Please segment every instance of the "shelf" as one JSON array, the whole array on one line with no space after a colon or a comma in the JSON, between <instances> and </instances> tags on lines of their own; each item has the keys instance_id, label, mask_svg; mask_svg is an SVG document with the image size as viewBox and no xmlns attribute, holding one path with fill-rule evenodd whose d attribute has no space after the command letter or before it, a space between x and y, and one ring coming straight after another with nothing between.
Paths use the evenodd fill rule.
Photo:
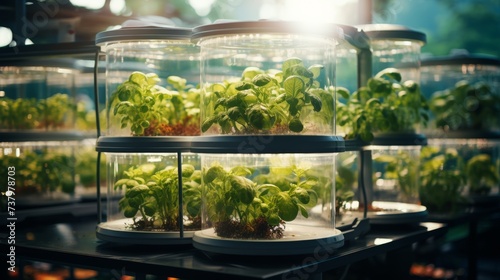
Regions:
<instances>
[{"instance_id":1,"label":"shelf","mask_svg":"<svg viewBox=\"0 0 500 280\"><path fill-rule=\"evenodd\" d=\"M63 223L16 228L16 240L15 251L17 260L31 260L56 262L62 264L79 266L108 271L125 271L137 276L144 275L172 276L181 278L226 279L283 279L283 277L297 277L302 274L315 275L358 261L404 247L425 239L445 234L447 229L445 225L437 223L423 223L417 226L380 227L373 229L366 235L358 239L347 242L342 248L320 252L321 246L318 242L318 249L308 255L280 257L270 257L207 255L189 245L148 246L120 245L99 241L95 236L96 221L86 220L73 223ZM12 246L7 243L7 232L3 232L0 246L5 252Z\"/></svg>"}]
</instances>

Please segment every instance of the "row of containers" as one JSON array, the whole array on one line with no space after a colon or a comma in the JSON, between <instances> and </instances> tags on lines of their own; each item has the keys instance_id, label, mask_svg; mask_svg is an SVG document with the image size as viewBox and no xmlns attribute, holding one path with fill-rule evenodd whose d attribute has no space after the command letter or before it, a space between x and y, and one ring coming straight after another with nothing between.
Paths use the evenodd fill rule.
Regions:
<instances>
[{"instance_id":1,"label":"row of containers","mask_svg":"<svg viewBox=\"0 0 500 280\"><path fill-rule=\"evenodd\" d=\"M16 166L18 179L16 187L18 202L25 196L28 207L33 194L40 205L40 192L53 200L62 193L76 199L85 173L97 196L99 219L96 236L104 241L134 244L192 244L199 249L216 253L256 255L310 253L321 240L328 250L341 247L351 235L347 227L363 220L373 224L411 224L426 220L429 214L453 214L478 204L498 203L500 176L500 59L458 51L442 58L421 55L421 48L426 42L425 34L402 26L388 25L366 25L362 26L330 25L313 26L279 21L218 22L190 29L171 27L126 27L97 33L95 45L100 48L90 72L73 69L51 82L53 68L58 74L66 71L45 61L39 85L33 81L33 66L16 64L1 67L0 127L2 131L1 162L4 167ZM69 88L65 105L49 109L50 100L61 95L62 89L52 89L53 84L82 82L88 73L92 80L88 106L81 106L79 95ZM62 143L61 135L91 132L97 132L91 140L78 137ZM78 169L84 147L91 147L88 163L95 166ZM70 170L56 170L52 179L49 159ZM61 174L72 174L70 188L63 183ZM47 121L49 115L58 113L64 122ZM57 157L60 152L72 157L67 163ZM44 185L36 183L36 176L45 178ZM39 162L31 154L42 156ZM13 125L13 121L30 124Z\"/></svg>"}]
</instances>

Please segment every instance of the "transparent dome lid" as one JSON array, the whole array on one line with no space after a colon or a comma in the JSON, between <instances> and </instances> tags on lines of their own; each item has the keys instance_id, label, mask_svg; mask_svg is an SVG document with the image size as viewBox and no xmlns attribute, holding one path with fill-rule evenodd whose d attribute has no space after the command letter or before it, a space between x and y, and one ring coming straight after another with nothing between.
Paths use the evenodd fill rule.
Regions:
<instances>
[{"instance_id":1,"label":"transparent dome lid","mask_svg":"<svg viewBox=\"0 0 500 280\"><path fill-rule=\"evenodd\" d=\"M105 219L98 224L97 237L102 240L111 242L133 244L190 244L194 231L201 228L200 210L201 196L201 174L198 155L192 153L170 152L104 152L105 157L107 193L105 203Z\"/></svg>"},{"instance_id":2,"label":"transparent dome lid","mask_svg":"<svg viewBox=\"0 0 500 280\"><path fill-rule=\"evenodd\" d=\"M372 70L373 75L387 68L395 68L400 71L404 80L412 80L418 83L420 82L420 56L421 48L426 42L426 34L422 32L401 25L387 24L369 24L356 26L364 31L366 35L370 38L370 43L372 51L372 61L373 65Z\"/></svg>"},{"instance_id":3,"label":"transparent dome lid","mask_svg":"<svg viewBox=\"0 0 500 280\"><path fill-rule=\"evenodd\" d=\"M500 137L490 137L485 135L473 137L454 137L429 139L429 145L423 148L421 153L420 190L422 204L428 207L430 213L459 213L465 211L469 206L480 204L486 205L497 203L500 196L499 190L500 186L500 168L498 164L500 155Z\"/></svg>"},{"instance_id":4,"label":"transparent dome lid","mask_svg":"<svg viewBox=\"0 0 500 280\"><path fill-rule=\"evenodd\" d=\"M289 134L334 135L333 117L335 113L332 88L335 76L335 49L338 37L342 35L342 30L335 25L318 25L312 27L294 22L278 21L235 21L210 24L193 28L193 40L200 46L202 67L201 72L202 93L201 98L201 127L203 135L219 135L223 134L238 135L267 134L278 135Z\"/></svg>"},{"instance_id":5,"label":"transparent dome lid","mask_svg":"<svg viewBox=\"0 0 500 280\"><path fill-rule=\"evenodd\" d=\"M479 54L471 54L464 50L455 50L448 56L425 56L422 60L421 75L422 79L422 90L428 100L432 115L431 121L426 132L436 138L450 131L500 131L500 118L497 113L500 103L500 59L491 55Z\"/></svg>"},{"instance_id":6,"label":"transparent dome lid","mask_svg":"<svg viewBox=\"0 0 500 280\"><path fill-rule=\"evenodd\" d=\"M9 140L6 136L0 144L0 166L4 171L0 177L6 183L2 185L1 193L4 193L10 190L15 194L15 202L16 210L24 210L58 205L71 204L80 201L80 197L77 195L76 190L77 183L75 175L75 152L80 146L82 142L71 138L55 140L43 141L43 137L37 139L33 138L25 138L22 142L20 138ZM7 211L7 196L2 196L0 204L4 206L1 211ZM7 182L15 182L15 184L9 183Z\"/></svg>"},{"instance_id":7,"label":"transparent dome lid","mask_svg":"<svg viewBox=\"0 0 500 280\"><path fill-rule=\"evenodd\" d=\"M96 35L96 42L102 49L106 58L105 64L106 78L106 105L102 113L103 135L112 136L191 136L199 134L199 48L191 42L191 29L187 28L151 26L136 26L101 32Z\"/></svg>"}]
</instances>

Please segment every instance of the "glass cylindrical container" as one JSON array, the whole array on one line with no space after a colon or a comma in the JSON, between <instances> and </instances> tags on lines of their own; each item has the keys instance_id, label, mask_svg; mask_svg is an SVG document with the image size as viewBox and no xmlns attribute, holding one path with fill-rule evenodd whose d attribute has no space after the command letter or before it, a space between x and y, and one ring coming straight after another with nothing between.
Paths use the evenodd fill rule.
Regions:
<instances>
[{"instance_id":1,"label":"glass cylindrical container","mask_svg":"<svg viewBox=\"0 0 500 280\"><path fill-rule=\"evenodd\" d=\"M426 42L426 37L425 33L411 29L405 26L390 24L367 24L358 26L370 39L370 43L372 51L372 73L374 76L385 69L390 68L395 68L400 71L402 80L410 80L420 83L420 58L421 48Z\"/></svg>"},{"instance_id":2,"label":"glass cylindrical container","mask_svg":"<svg viewBox=\"0 0 500 280\"><path fill-rule=\"evenodd\" d=\"M362 159L363 155L363 147L367 144L357 140L345 140L345 151L337 155L336 160L336 194L335 198L336 212L336 225L341 226L352 225L354 220L358 220L367 217L364 212L358 210L363 210L359 205L365 205L367 200L366 191L363 179L364 172L364 168Z\"/></svg>"},{"instance_id":3,"label":"glass cylindrical container","mask_svg":"<svg viewBox=\"0 0 500 280\"><path fill-rule=\"evenodd\" d=\"M338 39L342 32L338 26L309 26L292 22L274 21L245 21L241 22L222 22L196 27L193 31L193 40L200 46L201 80L202 87L201 106L201 127L203 135L283 135L288 134L333 135L335 113L333 88L335 76L335 49Z\"/></svg>"},{"instance_id":4,"label":"glass cylindrical container","mask_svg":"<svg viewBox=\"0 0 500 280\"><path fill-rule=\"evenodd\" d=\"M428 100L431 111L431 119L426 133L435 137L443 136L448 131L500 131L500 116L498 112L500 105L500 59L491 55L471 54L465 51L456 50L447 56L425 57L422 60L421 72L422 90Z\"/></svg>"},{"instance_id":5,"label":"glass cylindrical container","mask_svg":"<svg viewBox=\"0 0 500 280\"><path fill-rule=\"evenodd\" d=\"M21 130L38 130L51 131L74 130L76 110L74 91L74 77L76 70L72 69L67 62L42 61L30 62L23 61L12 65L0 66L0 129L12 131Z\"/></svg>"},{"instance_id":6,"label":"glass cylindrical container","mask_svg":"<svg viewBox=\"0 0 500 280\"><path fill-rule=\"evenodd\" d=\"M337 87L337 94L339 101L336 110L337 129L345 139L360 139L366 142L370 142L376 134L387 133L420 133L428 118L428 107L419 85L420 81L420 49L425 41L425 34L397 25L387 25L371 24L358 26L361 31L369 37L370 51L365 51L359 61L361 79L360 88L353 92L347 88Z\"/></svg>"},{"instance_id":7,"label":"glass cylindrical container","mask_svg":"<svg viewBox=\"0 0 500 280\"><path fill-rule=\"evenodd\" d=\"M194 231L200 229L201 185L201 173L198 155L189 152L190 137L100 137L95 148L105 156L106 178L107 192L99 201L101 208L101 220L97 227L97 238L109 242L134 244L190 244Z\"/></svg>"},{"instance_id":8,"label":"glass cylindrical container","mask_svg":"<svg viewBox=\"0 0 500 280\"><path fill-rule=\"evenodd\" d=\"M366 188L367 204L360 204L360 211L364 211L364 207L367 207L368 218L370 219L370 223L379 224L398 224L415 223L423 221L428 213L426 207L421 204L419 193L420 182L419 178L420 164L420 153L422 146L426 145L427 140L423 135L417 134L412 135L408 134L394 134L376 137L373 142L362 148L361 157L361 165L363 165L363 180Z\"/></svg>"},{"instance_id":9,"label":"glass cylindrical container","mask_svg":"<svg viewBox=\"0 0 500 280\"><path fill-rule=\"evenodd\" d=\"M439 214L454 214L465 210L467 206L497 204L500 199L500 135L496 133L486 133L455 133L442 138L429 138L427 147L423 147L421 154L420 189L420 197L423 205L428 208L430 213Z\"/></svg>"},{"instance_id":10,"label":"glass cylindrical container","mask_svg":"<svg viewBox=\"0 0 500 280\"><path fill-rule=\"evenodd\" d=\"M316 248L318 242L324 242L326 249L334 249L343 245L343 235L335 226L335 155L343 149L343 141L333 137L299 136L280 136L271 137L223 136L200 137L194 140L192 149L200 154L202 178L202 230L195 233L192 244L197 248L210 252L226 254L267 255L284 255L303 254ZM291 142L299 141L305 145L297 149Z\"/></svg>"},{"instance_id":11,"label":"glass cylindrical container","mask_svg":"<svg viewBox=\"0 0 500 280\"><path fill-rule=\"evenodd\" d=\"M81 136L55 132L20 132L16 133L2 132L0 136L0 168L5 171L0 174L0 178L3 182L1 192L6 193L11 191L15 202L15 210L22 210L66 204L77 202L80 198L75 193L76 182L75 175L75 151L79 148L81 141ZM3 211L7 210L7 196L3 194L1 202Z\"/></svg>"},{"instance_id":12,"label":"glass cylindrical container","mask_svg":"<svg viewBox=\"0 0 500 280\"><path fill-rule=\"evenodd\" d=\"M75 127L79 131L87 133L91 137L96 137L97 133L97 124L96 107L105 113L105 70L103 65L98 65L96 70L96 61L80 59L74 62L75 67L78 71L78 75L75 79L76 121Z\"/></svg>"},{"instance_id":13,"label":"glass cylindrical container","mask_svg":"<svg viewBox=\"0 0 500 280\"><path fill-rule=\"evenodd\" d=\"M172 27L126 27L121 29L101 32L96 35L96 44L100 46L105 55L106 81L106 120L99 122L104 125L101 135L114 136L191 136L199 134L199 50L197 46L191 43L191 29Z\"/></svg>"}]
</instances>

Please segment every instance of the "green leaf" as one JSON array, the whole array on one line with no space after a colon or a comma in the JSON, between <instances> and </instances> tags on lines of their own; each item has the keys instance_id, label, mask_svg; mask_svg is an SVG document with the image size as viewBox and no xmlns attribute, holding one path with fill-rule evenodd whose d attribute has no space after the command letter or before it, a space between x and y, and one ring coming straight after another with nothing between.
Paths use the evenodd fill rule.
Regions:
<instances>
[{"instance_id":1,"label":"green leaf","mask_svg":"<svg viewBox=\"0 0 500 280\"><path fill-rule=\"evenodd\" d=\"M222 93L225 92L226 89L224 85L220 83L216 83L212 85L211 84L210 91L214 92L218 92Z\"/></svg>"},{"instance_id":2,"label":"green leaf","mask_svg":"<svg viewBox=\"0 0 500 280\"><path fill-rule=\"evenodd\" d=\"M176 76L170 76L167 78L167 82L171 84L175 89L180 90L185 88L187 80L183 78Z\"/></svg>"},{"instance_id":3,"label":"green leaf","mask_svg":"<svg viewBox=\"0 0 500 280\"><path fill-rule=\"evenodd\" d=\"M303 64L301 59L297 58L289 58L283 62L282 71L285 72L292 67L299 65L302 66Z\"/></svg>"},{"instance_id":4,"label":"green leaf","mask_svg":"<svg viewBox=\"0 0 500 280\"><path fill-rule=\"evenodd\" d=\"M214 116L211 117L207 119L202 123L201 128L202 132L206 132L213 124L217 122L217 118Z\"/></svg>"},{"instance_id":5,"label":"green leaf","mask_svg":"<svg viewBox=\"0 0 500 280\"><path fill-rule=\"evenodd\" d=\"M148 78L144 73L140 72L134 72L130 75L129 80L130 81L140 86L143 86L148 84Z\"/></svg>"},{"instance_id":6,"label":"green leaf","mask_svg":"<svg viewBox=\"0 0 500 280\"><path fill-rule=\"evenodd\" d=\"M349 90L343 87L337 87L336 89L336 93L340 95L339 96L347 100L349 100L350 96L350 94Z\"/></svg>"},{"instance_id":7,"label":"green leaf","mask_svg":"<svg viewBox=\"0 0 500 280\"><path fill-rule=\"evenodd\" d=\"M201 210L201 199L196 198L196 199L189 200L186 205L186 209L188 213L189 216L194 217L198 216L200 214Z\"/></svg>"},{"instance_id":8,"label":"green leaf","mask_svg":"<svg viewBox=\"0 0 500 280\"><path fill-rule=\"evenodd\" d=\"M298 206L301 214L303 217L308 218L309 216L307 209L302 205L299 204Z\"/></svg>"},{"instance_id":9,"label":"green leaf","mask_svg":"<svg viewBox=\"0 0 500 280\"><path fill-rule=\"evenodd\" d=\"M252 83L256 85L257 86L261 87L265 86L270 83L273 80L270 76L266 74L258 74L252 79Z\"/></svg>"},{"instance_id":10,"label":"green leaf","mask_svg":"<svg viewBox=\"0 0 500 280\"><path fill-rule=\"evenodd\" d=\"M241 176L231 175L229 179L230 184L236 194L238 198L238 200L247 205L252 203L256 195L255 190L255 183L249 179L245 177Z\"/></svg>"},{"instance_id":11,"label":"green leaf","mask_svg":"<svg viewBox=\"0 0 500 280\"><path fill-rule=\"evenodd\" d=\"M251 89L253 88L253 84L250 82L245 81L241 81L236 83L235 82L234 88L239 91Z\"/></svg>"},{"instance_id":12,"label":"green leaf","mask_svg":"<svg viewBox=\"0 0 500 280\"><path fill-rule=\"evenodd\" d=\"M136 208L128 206L123 209L124 216L128 218L133 218L136 214L138 210L138 208Z\"/></svg>"},{"instance_id":13,"label":"green leaf","mask_svg":"<svg viewBox=\"0 0 500 280\"><path fill-rule=\"evenodd\" d=\"M248 67L243 71L242 76L242 78L245 80L251 80L257 75L262 73L264 72L260 69L256 67Z\"/></svg>"},{"instance_id":14,"label":"green leaf","mask_svg":"<svg viewBox=\"0 0 500 280\"><path fill-rule=\"evenodd\" d=\"M226 173L222 166L218 165L216 165L211 167L206 171L206 172L203 179L204 179L204 183L210 183L216 179L216 178L223 179Z\"/></svg>"},{"instance_id":15,"label":"green leaf","mask_svg":"<svg viewBox=\"0 0 500 280\"><path fill-rule=\"evenodd\" d=\"M310 101L313 106L314 111L319 112L321 111L322 107L322 100L317 96L311 93L308 93L308 95L310 99Z\"/></svg>"},{"instance_id":16,"label":"green leaf","mask_svg":"<svg viewBox=\"0 0 500 280\"><path fill-rule=\"evenodd\" d=\"M147 73L146 76L148 85L152 86L156 84L161 82L161 80L156 73Z\"/></svg>"},{"instance_id":17,"label":"green leaf","mask_svg":"<svg viewBox=\"0 0 500 280\"><path fill-rule=\"evenodd\" d=\"M376 78L386 78L390 80L394 80L399 83L402 79L400 72L395 68L386 68L375 75Z\"/></svg>"},{"instance_id":18,"label":"green leaf","mask_svg":"<svg viewBox=\"0 0 500 280\"><path fill-rule=\"evenodd\" d=\"M261 130L267 130L271 128L274 124L276 120L276 118L271 112L268 108L261 104L255 104L247 110L246 113L248 117L249 123L255 128Z\"/></svg>"},{"instance_id":19,"label":"green leaf","mask_svg":"<svg viewBox=\"0 0 500 280\"><path fill-rule=\"evenodd\" d=\"M285 91L288 96L295 96L297 95L304 90L305 84L303 80L298 76L294 75L294 76L287 77L283 83L283 87Z\"/></svg>"},{"instance_id":20,"label":"green leaf","mask_svg":"<svg viewBox=\"0 0 500 280\"><path fill-rule=\"evenodd\" d=\"M294 132L301 132L304 128L304 127L302 123L299 118L295 117L289 123L289 129Z\"/></svg>"},{"instance_id":21,"label":"green leaf","mask_svg":"<svg viewBox=\"0 0 500 280\"><path fill-rule=\"evenodd\" d=\"M289 195L290 194L283 192L281 192L277 194L277 201L278 213L281 218L285 221L290 221L294 220L297 216L299 209L298 205L297 205Z\"/></svg>"},{"instance_id":22,"label":"green leaf","mask_svg":"<svg viewBox=\"0 0 500 280\"><path fill-rule=\"evenodd\" d=\"M308 69L312 74L313 72L313 77L311 78L315 79L318 78L321 72L321 71L324 67L323 65L317 64L313 64L315 65L311 65Z\"/></svg>"},{"instance_id":23,"label":"green leaf","mask_svg":"<svg viewBox=\"0 0 500 280\"><path fill-rule=\"evenodd\" d=\"M304 204L308 204L310 199L309 194L306 189L302 188L296 188L293 192L293 196L297 197L297 198L300 202L300 203Z\"/></svg>"},{"instance_id":24,"label":"green leaf","mask_svg":"<svg viewBox=\"0 0 500 280\"><path fill-rule=\"evenodd\" d=\"M368 88L372 91L376 93L380 93L384 95L384 96L390 94L392 90L392 84L391 82L381 78L370 78L368 81Z\"/></svg>"},{"instance_id":25,"label":"green leaf","mask_svg":"<svg viewBox=\"0 0 500 280\"><path fill-rule=\"evenodd\" d=\"M182 177L187 178L189 178L195 171L195 167L193 165L189 164L182 164Z\"/></svg>"}]
</instances>

